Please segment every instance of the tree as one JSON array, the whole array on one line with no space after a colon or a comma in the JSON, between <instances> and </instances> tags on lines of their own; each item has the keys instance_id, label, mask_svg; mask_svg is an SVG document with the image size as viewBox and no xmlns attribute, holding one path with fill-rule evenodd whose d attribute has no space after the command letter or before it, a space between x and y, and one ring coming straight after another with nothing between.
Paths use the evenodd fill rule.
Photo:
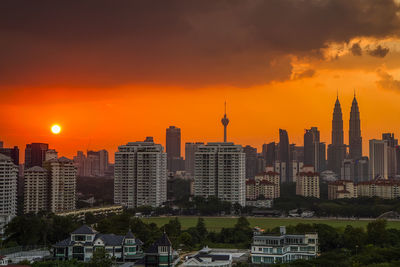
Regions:
<instances>
[{"instance_id":1,"label":"tree","mask_svg":"<svg viewBox=\"0 0 400 267\"><path fill-rule=\"evenodd\" d=\"M205 225L204 219L202 218L198 218L197 224L196 227L197 232L201 240L203 241L206 237L208 233L207 229Z\"/></svg>"},{"instance_id":2,"label":"tree","mask_svg":"<svg viewBox=\"0 0 400 267\"><path fill-rule=\"evenodd\" d=\"M182 244L184 245L186 249L190 249L191 248L195 245L192 241L192 236L187 232L183 232L179 237L178 239L180 244Z\"/></svg>"},{"instance_id":3,"label":"tree","mask_svg":"<svg viewBox=\"0 0 400 267\"><path fill-rule=\"evenodd\" d=\"M386 239L387 235L386 228L387 223L386 220L379 219L369 223L367 226L367 230L368 242L375 245L380 246L384 246L387 240Z\"/></svg>"},{"instance_id":4,"label":"tree","mask_svg":"<svg viewBox=\"0 0 400 267\"><path fill-rule=\"evenodd\" d=\"M110 256L106 251L104 248L100 247L95 249L93 254L92 258L89 263L89 267L110 267L113 265L113 261Z\"/></svg>"}]
</instances>

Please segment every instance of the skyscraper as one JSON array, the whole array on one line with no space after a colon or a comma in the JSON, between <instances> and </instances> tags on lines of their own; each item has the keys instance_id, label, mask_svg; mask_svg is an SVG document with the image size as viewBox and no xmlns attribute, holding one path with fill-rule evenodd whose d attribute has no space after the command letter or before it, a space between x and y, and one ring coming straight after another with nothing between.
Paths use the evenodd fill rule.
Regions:
<instances>
[{"instance_id":1,"label":"skyscraper","mask_svg":"<svg viewBox=\"0 0 400 267\"><path fill-rule=\"evenodd\" d=\"M46 154L47 149L48 151L48 144L42 143L31 143L33 144L28 144L26 145L25 154L25 167L26 169L30 168L34 166L38 166L42 167L42 165L45 160Z\"/></svg>"},{"instance_id":2,"label":"skyscraper","mask_svg":"<svg viewBox=\"0 0 400 267\"><path fill-rule=\"evenodd\" d=\"M388 145L387 150L388 156L387 154L388 164L388 178L395 178L397 170L396 150L396 148L398 145L398 139L395 139L394 134L392 133L385 133L383 134L382 135L382 140L386 141Z\"/></svg>"},{"instance_id":3,"label":"skyscraper","mask_svg":"<svg viewBox=\"0 0 400 267\"><path fill-rule=\"evenodd\" d=\"M247 145L243 149L246 156L245 161L246 175L246 179L252 179L255 177L257 168L257 148Z\"/></svg>"},{"instance_id":4,"label":"skyscraper","mask_svg":"<svg viewBox=\"0 0 400 267\"><path fill-rule=\"evenodd\" d=\"M332 143L328 147L328 169L334 171L337 175L341 175L341 169L342 163L346 155L346 146L344 145L343 132L343 126L342 113L340 103L338 98L337 98L334 109L332 123Z\"/></svg>"},{"instance_id":5,"label":"skyscraper","mask_svg":"<svg viewBox=\"0 0 400 267\"><path fill-rule=\"evenodd\" d=\"M194 192L195 196L201 196L206 198L212 196L216 196L221 200L228 201L232 203L238 203L243 206L245 206L245 189L245 156L242 146L227 142L222 143L209 143L206 145L201 145L195 155Z\"/></svg>"},{"instance_id":6,"label":"skyscraper","mask_svg":"<svg viewBox=\"0 0 400 267\"><path fill-rule=\"evenodd\" d=\"M224 129L224 142L227 142L227 127L229 123L229 119L227 118L226 111L226 101L225 104L225 109L224 116L221 120L222 125L223 123Z\"/></svg>"},{"instance_id":7,"label":"skyscraper","mask_svg":"<svg viewBox=\"0 0 400 267\"><path fill-rule=\"evenodd\" d=\"M369 163L370 171L370 179L373 180L379 177L383 178L384 179L388 179L388 142L385 140L378 140L374 139L369 141L369 147L370 159Z\"/></svg>"},{"instance_id":8,"label":"skyscraper","mask_svg":"<svg viewBox=\"0 0 400 267\"><path fill-rule=\"evenodd\" d=\"M281 182L288 182L289 173L290 151L288 134L286 130L280 129L279 130L279 152L278 157L281 164L285 162L285 174L281 172Z\"/></svg>"},{"instance_id":9,"label":"skyscraper","mask_svg":"<svg viewBox=\"0 0 400 267\"><path fill-rule=\"evenodd\" d=\"M332 145L340 146L344 144L343 129L343 123L341 106L338 97L335 103L335 105L333 114L332 127Z\"/></svg>"},{"instance_id":10,"label":"skyscraper","mask_svg":"<svg viewBox=\"0 0 400 267\"><path fill-rule=\"evenodd\" d=\"M184 164L183 160L181 156L181 129L174 126L170 126L170 127L166 129L166 146L167 160L168 170L174 172L178 170L183 170L184 168L183 164Z\"/></svg>"},{"instance_id":11,"label":"skyscraper","mask_svg":"<svg viewBox=\"0 0 400 267\"><path fill-rule=\"evenodd\" d=\"M277 144L274 142L272 142L266 145L266 156L265 158L266 166L273 166L275 162L277 159Z\"/></svg>"},{"instance_id":12,"label":"skyscraper","mask_svg":"<svg viewBox=\"0 0 400 267\"><path fill-rule=\"evenodd\" d=\"M10 157L0 154L0 234L3 234L4 226L12 220L12 218L16 216L17 206L17 181L18 169Z\"/></svg>"},{"instance_id":13,"label":"skyscraper","mask_svg":"<svg viewBox=\"0 0 400 267\"><path fill-rule=\"evenodd\" d=\"M200 145L204 145L204 143L200 142L193 143L187 142L185 145L185 171L192 177L194 176L195 158L195 153Z\"/></svg>"},{"instance_id":14,"label":"skyscraper","mask_svg":"<svg viewBox=\"0 0 400 267\"><path fill-rule=\"evenodd\" d=\"M326 168L326 147L324 142L320 143L320 133L317 127L311 127L310 129L306 129L304 136L304 165L309 165L314 167L316 172L323 172Z\"/></svg>"},{"instance_id":15,"label":"skyscraper","mask_svg":"<svg viewBox=\"0 0 400 267\"><path fill-rule=\"evenodd\" d=\"M354 97L351 108L349 124L349 155L351 159L358 159L362 157L362 141L360 123L360 115L358 105L355 94Z\"/></svg>"},{"instance_id":16,"label":"skyscraper","mask_svg":"<svg viewBox=\"0 0 400 267\"><path fill-rule=\"evenodd\" d=\"M118 150L115 154L114 181L114 203L129 208L133 208L141 206L148 206L157 207L162 205L167 199L167 155L160 144L154 144L151 138L143 142L131 142L125 145L119 146Z\"/></svg>"},{"instance_id":17,"label":"skyscraper","mask_svg":"<svg viewBox=\"0 0 400 267\"><path fill-rule=\"evenodd\" d=\"M19 150L18 146L14 146L13 148L8 148L0 147L0 154L2 154L7 156L11 158L13 162L16 166L19 166Z\"/></svg>"}]
</instances>

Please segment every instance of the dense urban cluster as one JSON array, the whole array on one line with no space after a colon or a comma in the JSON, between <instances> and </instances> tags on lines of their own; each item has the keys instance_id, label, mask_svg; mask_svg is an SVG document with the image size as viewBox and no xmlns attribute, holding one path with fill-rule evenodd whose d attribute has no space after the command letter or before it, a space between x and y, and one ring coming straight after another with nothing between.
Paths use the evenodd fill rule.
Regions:
<instances>
[{"instance_id":1,"label":"dense urban cluster","mask_svg":"<svg viewBox=\"0 0 400 267\"><path fill-rule=\"evenodd\" d=\"M227 129L229 122L226 111L221 121L224 128L224 142L189 142L185 144L185 159L181 154L181 129L172 125L166 129L166 149L160 144L155 143L152 137L146 137L145 141L131 142L119 146L115 156L115 164L110 164L107 150L79 152L73 158L59 157L57 151L44 143L26 144L24 164L20 164L18 147L6 148L0 141L0 233L6 241L18 221L23 224L24 215L40 216L46 214L53 214L87 220L86 215L101 216L120 214L126 209L149 215L174 214L197 215L266 215L279 216L283 215L309 217L315 216L376 217L384 213L398 218L399 204L389 202L400 197L400 149L393 133L383 133L381 140L369 140L369 157L363 155L359 107L355 95L350 110L348 145L344 141L343 120L339 98L335 102L332 123L332 141L328 146L320 140L320 132L316 126L305 130L303 147L290 143L287 130L279 129L279 141L263 145L260 154L255 147L238 145L228 141ZM282 228L279 236L267 236L250 231L246 232L247 237L254 238L250 256L252 263L273 263L315 258L318 253L318 231L308 234L304 232L299 235L286 234L286 229ZM54 257L73 258L88 262L94 257L93 244L88 248L79 248L79 252L73 252L76 239L82 238L91 242L115 243L112 256L123 261L129 257L130 245L135 246L135 251L141 251L141 240L132 239L133 233L111 237L109 228L103 236L88 226L84 231L72 232L68 242L57 243ZM203 242L201 233L195 240L192 232L187 232L194 241L190 244L188 236L181 238L179 243L191 247ZM220 234L206 238L215 243L229 243ZM366 211L363 206L374 198L373 203L378 209ZM243 239L241 243L250 246L249 239ZM97 227L103 227L105 222L100 221ZM13 240L18 244L24 241ZM52 243L61 241L52 239ZM202 253L209 253L206 248ZM280 246L278 251L274 245Z\"/></svg>"}]
</instances>

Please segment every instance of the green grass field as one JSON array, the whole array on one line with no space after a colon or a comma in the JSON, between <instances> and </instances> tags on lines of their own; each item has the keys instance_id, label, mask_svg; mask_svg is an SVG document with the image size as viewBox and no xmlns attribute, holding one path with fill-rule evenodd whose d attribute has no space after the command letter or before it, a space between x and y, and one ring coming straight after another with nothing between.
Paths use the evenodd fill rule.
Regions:
<instances>
[{"instance_id":1,"label":"green grass field","mask_svg":"<svg viewBox=\"0 0 400 267\"><path fill-rule=\"evenodd\" d=\"M329 219L313 219L291 218L271 218L251 217L247 218L253 228L255 225L264 229L270 229L275 227L284 225L286 226L291 225L295 225L299 223L318 223L327 224L332 226L336 228L340 228L349 225L356 227L366 227L370 220L359 220ZM237 220L237 218L227 217L203 217L206 225L209 231L213 231L217 232L224 228L233 227ZM178 216L179 220L182 226L183 230L196 225L198 217ZM143 218L143 221L147 223L156 223L160 227L167 223L171 219L176 217L152 217L150 218ZM388 228L400 229L400 221L388 221Z\"/></svg>"}]
</instances>

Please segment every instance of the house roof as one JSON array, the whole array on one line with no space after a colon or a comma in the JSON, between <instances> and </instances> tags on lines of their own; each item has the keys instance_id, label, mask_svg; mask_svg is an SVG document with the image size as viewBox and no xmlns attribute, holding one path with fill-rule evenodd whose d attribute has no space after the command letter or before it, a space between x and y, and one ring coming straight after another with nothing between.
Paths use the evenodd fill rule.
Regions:
<instances>
[{"instance_id":1,"label":"house roof","mask_svg":"<svg viewBox=\"0 0 400 267\"><path fill-rule=\"evenodd\" d=\"M118 246L123 244L124 236L117 235L113 234L98 234L100 235L96 236L96 239L100 238L105 244L105 246Z\"/></svg>"},{"instance_id":2,"label":"house roof","mask_svg":"<svg viewBox=\"0 0 400 267\"><path fill-rule=\"evenodd\" d=\"M158 253L158 247L161 246L172 246L172 245L166 233L164 232L161 238L155 242L147 249L146 253Z\"/></svg>"},{"instance_id":3,"label":"house roof","mask_svg":"<svg viewBox=\"0 0 400 267\"><path fill-rule=\"evenodd\" d=\"M135 237L131 231L130 229L127 234L126 233L125 238L134 239Z\"/></svg>"},{"instance_id":4,"label":"house roof","mask_svg":"<svg viewBox=\"0 0 400 267\"><path fill-rule=\"evenodd\" d=\"M82 225L82 226L71 233L72 234L96 234L97 232L92 228L86 225Z\"/></svg>"}]
</instances>

